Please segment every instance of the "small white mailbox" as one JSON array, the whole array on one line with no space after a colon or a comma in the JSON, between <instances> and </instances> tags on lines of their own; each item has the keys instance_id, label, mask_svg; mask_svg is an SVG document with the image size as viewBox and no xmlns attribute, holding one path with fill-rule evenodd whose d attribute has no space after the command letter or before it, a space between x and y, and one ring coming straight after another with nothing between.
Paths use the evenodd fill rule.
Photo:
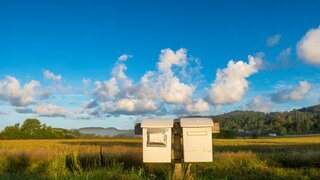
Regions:
<instances>
[{"instance_id":1,"label":"small white mailbox","mask_svg":"<svg viewBox=\"0 0 320 180\"><path fill-rule=\"evenodd\" d=\"M212 119L208 118L181 118L180 122L183 132L183 138L184 158L184 162L212 162L212 129L213 123Z\"/></svg>"},{"instance_id":2,"label":"small white mailbox","mask_svg":"<svg viewBox=\"0 0 320 180\"><path fill-rule=\"evenodd\" d=\"M143 162L148 163L170 163L171 161L171 130L173 126L173 119L146 119L141 121L141 127L143 130Z\"/></svg>"}]
</instances>

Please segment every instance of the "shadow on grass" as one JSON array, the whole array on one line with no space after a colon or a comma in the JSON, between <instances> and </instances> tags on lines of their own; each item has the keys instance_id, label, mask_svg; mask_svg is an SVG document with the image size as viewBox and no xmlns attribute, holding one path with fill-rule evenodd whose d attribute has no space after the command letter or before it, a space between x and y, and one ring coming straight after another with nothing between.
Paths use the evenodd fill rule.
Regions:
<instances>
[{"instance_id":1,"label":"shadow on grass","mask_svg":"<svg viewBox=\"0 0 320 180\"><path fill-rule=\"evenodd\" d=\"M298 152L313 151L320 151L320 144L307 144L309 143L301 144L284 144L278 143L280 144L260 145L260 144L240 145L233 145L235 146L229 145L214 145L213 147L213 151L216 152L233 151L231 152L246 151L250 151L258 153L262 153L279 152L298 151Z\"/></svg>"},{"instance_id":2,"label":"shadow on grass","mask_svg":"<svg viewBox=\"0 0 320 180\"><path fill-rule=\"evenodd\" d=\"M66 166L68 170L74 174L87 174L93 171L108 169L108 170L113 171L120 176L124 172L131 173L132 177L136 176L145 178L137 178L139 179L167 179L169 172L167 168L171 166L167 164L146 164L148 165L143 164L141 155L131 154L101 154L88 153L80 154L74 153L76 154L68 154L66 157Z\"/></svg>"},{"instance_id":3,"label":"shadow on grass","mask_svg":"<svg viewBox=\"0 0 320 180\"><path fill-rule=\"evenodd\" d=\"M252 145L222 146L213 146L213 153L220 153L233 152L237 153L242 152L251 152L257 155L258 159L268 162L270 166L278 167L291 168L310 168L308 167L316 168L320 168L320 144L309 144L305 143L306 144L281 144L259 145Z\"/></svg>"},{"instance_id":4,"label":"shadow on grass","mask_svg":"<svg viewBox=\"0 0 320 180\"><path fill-rule=\"evenodd\" d=\"M20 153L20 154L14 156L12 155L7 157L5 163L6 161L5 168L5 172L12 173L20 173L25 172L30 165L30 158L28 154L24 153Z\"/></svg>"},{"instance_id":5,"label":"shadow on grass","mask_svg":"<svg viewBox=\"0 0 320 180\"><path fill-rule=\"evenodd\" d=\"M111 142L95 141L83 141L73 142L63 141L59 143L62 143L60 144L75 145L83 145L100 146L106 147L111 146L118 146L135 147L142 147L142 143L140 142Z\"/></svg>"}]
</instances>

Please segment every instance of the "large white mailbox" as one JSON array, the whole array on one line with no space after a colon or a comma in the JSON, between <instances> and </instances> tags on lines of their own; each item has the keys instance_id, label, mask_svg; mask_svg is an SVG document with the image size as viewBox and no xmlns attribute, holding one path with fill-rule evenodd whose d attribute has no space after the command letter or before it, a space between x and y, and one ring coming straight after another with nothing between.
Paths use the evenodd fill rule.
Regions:
<instances>
[{"instance_id":1,"label":"large white mailbox","mask_svg":"<svg viewBox=\"0 0 320 180\"><path fill-rule=\"evenodd\" d=\"M213 123L212 119L208 118L181 118L180 121L183 132L183 140L184 158L184 162L212 162L212 129Z\"/></svg>"},{"instance_id":2,"label":"large white mailbox","mask_svg":"<svg viewBox=\"0 0 320 180\"><path fill-rule=\"evenodd\" d=\"M171 161L171 130L173 126L173 119L146 119L141 121L141 127L143 130L143 162L148 163L170 163Z\"/></svg>"}]
</instances>

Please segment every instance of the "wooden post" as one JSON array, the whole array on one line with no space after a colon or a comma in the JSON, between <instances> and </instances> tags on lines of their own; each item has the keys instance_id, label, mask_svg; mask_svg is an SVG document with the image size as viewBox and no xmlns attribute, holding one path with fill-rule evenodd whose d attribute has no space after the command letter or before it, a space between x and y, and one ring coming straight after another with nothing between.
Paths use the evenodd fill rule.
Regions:
<instances>
[{"instance_id":1,"label":"wooden post","mask_svg":"<svg viewBox=\"0 0 320 180\"><path fill-rule=\"evenodd\" d=\"M175 163L174 165L173 180L183 180L183 179L184 175L183 177L182 163Z\"/></svg>"},{"instance_id":2,"label":"wooden post","mask_svg":"<svg viewBox=\"0 0 320 180\"><path fill-rule=\"evenodd\" d=\"M173 178L171 179L177 180L181 180L184 178L182 164L183 155L182 142L182 129L180 123L180 119L176 119L174 120L173 133L173 155L174 165Z\"/></svg>"},{"instance_id":3,"label":"wooden post","mask_svg":"<svg viewBox=\"0 0 320 180\"><path fill-rule=\"evenodd\" d=\"M172 130L173 132L173 158L175 163L181 163L183 158L182 143L182 129L180 125L180 121L178 120L174 120L174 125Z\"/></svg>"},{"instance_id":4,"label":"wooden post","mask_svg":"<svg viewBox=\"0 0 320 180\"><path fill-rule=\"evenodd\" d=\"M105 163L102 151L102 147L100 144L100 150L99 154L100 164L101 167L105 165Z\"/></svg>"}]
</instances>

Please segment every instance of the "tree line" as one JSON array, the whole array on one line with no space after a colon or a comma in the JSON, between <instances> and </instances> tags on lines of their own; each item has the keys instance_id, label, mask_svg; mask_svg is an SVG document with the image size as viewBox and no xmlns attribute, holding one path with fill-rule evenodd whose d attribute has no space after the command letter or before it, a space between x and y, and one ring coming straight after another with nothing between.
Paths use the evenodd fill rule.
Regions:
<instances>
[{"instance_id":1,"label":"tree line","mask_svg":"<svg viewBox=\"0 0 320 180\"><path fill-rule=\"evenodd\" d=\"M41 124L41 122L37 119L26 119L21 126L19 123L14 125L5 127L3 131L0 132L0 139L71 139L76 138L81 136L80 132L76 130L68 130L60 128L53 128L50 126L45 125L47 124Z\"/></svg>"},{"instance_id":2,"label":"tree line","mask_svg":"<svg viewBox=\"0 0 320 180\"><path fill-rule=\"evenodd\" d=\"M215 116L209 116L215 121L220 121L221 133L216 136L223 138L232 138L236 136L253 136L266 135L270 133L275 133L278 135L312 134L320 133L320 105L313 106L287 112L274 112L268 113L249 111L235 111ZM0 132L0 139L68 139L84 137L89 138L97 137L96 135L82 134L77 130L69 130L61 128L53 128L42 123L37 119L26 119L21 126L19 123L11 126L7 126L4 130Z\"/></svg>"},{"instance_id":3,"label":"tree line","mask_svg":"<svg viewBox=\"0 0 320 180\"><path fill-rule=\"evenodd\" d=\"M278 135L310 134L320 133L320 105L315 105L317 106L313 106L286 112L274 112L268 113L249 111L235 111L228 113L211 117L215 120L219 121L222 131L231 131L235 132L239 135L266 135L269 133L275 133Z\"/></svg>"}]
</instances>

